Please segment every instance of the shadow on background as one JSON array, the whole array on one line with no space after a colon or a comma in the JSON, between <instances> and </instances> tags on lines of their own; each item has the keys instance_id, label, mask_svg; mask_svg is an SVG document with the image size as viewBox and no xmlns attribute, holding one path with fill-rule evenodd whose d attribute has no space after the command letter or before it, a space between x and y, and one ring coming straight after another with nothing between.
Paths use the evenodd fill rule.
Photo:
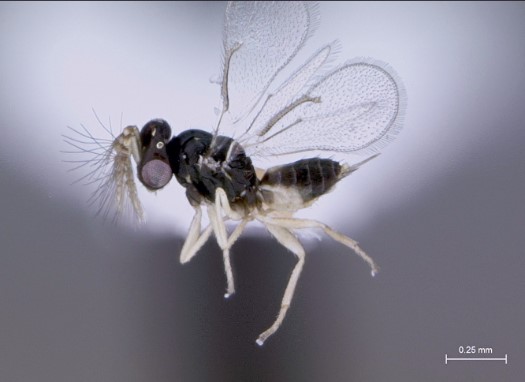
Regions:
<instances>
[{"instance_id":1,"label":"shadow on background","mask_svg":"<svg viewBox=\"0 0 525 382\"><path fill-rule=\"evenodd\" d=\"M520 3L400 4L327 3L324 26L336 28L319 38L325 42L339 36L344 40L342 58L366 54L392 63L403 77L410 96L406 126L399 140L372 165L326 198L336 207L335 227L358 241L383 269L375 279L358 256L329 239L308 244L306 264L290 311L281 329L260 349L254 339L273 322L295 258L260 229L242 237L232 250L237 292L228 302L223 299L225 284L221 255L215 243L209 243L191 263L182 267L177 260L184 236L153 234L105 224L71 201L83 200L82 189L70 187L61 199L62 184L73 180L62 173L59 139L67 124L91 119L91 104L104 116L121 110L129 121L143 121L161 115L180 129L209 126L218 90L208 85L207 76L216 72L224 3L184 3L24 4L2 3L0 45L9 59L2 61L1 113L0 188L0 381L456 381L521 381L524 374L525 212L523 74L523 7ZM509 362L444 364L445 355L457 356L459 345L492 348L495 358L508 354ZM346 205L349 197L340 191L356 187L358 204L375 208L364 217ZM152 205L163 212L183 210L165 207L164 202ZM176 216L177 222L190 223L190 216ZM349 227L367 227L359 232L351 232ZM164 200L179 199L168 193Z\"/></svg>"},{"instance_id":2,"label":"shadow on background","mask_svg":"<svg viewBox=\"0 0 525 382\"><path fill-rule=\"evenodd\" d=\"M525 267L523 252L524 203L523 162L521 152L511 149L519 143L508 142L508 151L496 157L488 155L468 161L407 207L387 213L357 238L383 269L373 280L365 264L345 248L327 239L307 246L308 256L292 307L280 331L261 349L254 344L258 334L272 322L294 262L293 256L266 235L243 237L233 249L237 294L228 302L222 298L225 286L221 256L216 243L209 243L191 263L182 267L177 260L183 237L155 237L105 224L96 218L79 214L79 208L48 197L32 187L31 180L15 177L5 162L0 172L2 212L0 271L0 341L1 377L5 381L56 380L94 381L305 380L397 380L518 380L523 373L524 313L522 272ZM495 358L509 354L509 366L498 363L444 364L445 352L454 357L460 344L493 348Z\"/></svg>"}]
</instances>

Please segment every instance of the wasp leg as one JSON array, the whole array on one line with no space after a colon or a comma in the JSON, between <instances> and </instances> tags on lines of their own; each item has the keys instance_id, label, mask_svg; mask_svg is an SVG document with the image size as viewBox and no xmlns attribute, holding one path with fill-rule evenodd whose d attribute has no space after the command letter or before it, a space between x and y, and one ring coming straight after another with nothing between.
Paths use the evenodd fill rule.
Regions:
<instances>
[{"instance_id":1,"label":"wasp leg","mask_svg":"<svg viewBox=\"0 0 525 382\"><path fill-rule=\"evenodd\" d=\"M238 239L244 230L246 226L249 221L249 219L243 219L235 229L232 233L228 239L227 248L231 248L233 245Z\"/></svg>"},{"instance_id":2,"label":"wasp leg","mask_svg":"<svg viewBox=\"0 0 525 382\"><path fill-rule=\"evenodd\" d=\"M221 206L217 211L223 210L227 218L235 220L238 220L240 216L232 211L228 201L227 196L224 190L219 187L216 191L216 206ZM232 233L228 239L227 247L231 248L238 239L244 230L247 223L254 218L250 216L244 216L239 224Z\"/></svg>"},{"instance_id":3,"label":"wasp leg","mask_svg":"<svg viewBox=\"0 0 525 382\"><path fill-rule=\"evenodd\" d=\"M194 216L185 242L181 251L180 260L182 264L186 263L192 259L209 238L213 228L209 225L201 232L201 222L202 212L200 207L196 207Z\"/></svg>"},{"instance_id":4,"label":"wasp leg","mask_svg":"<svg viewBox=\"0 0 525 382\"><path fill-rule=\"evenodd\" d=\"M325 233L338 242L350 248L367 263L368 263L372 270L371 273L373 277L378 272L379 268L372 258L363 250L359 247L358 242L334 230L327 225L318 221L309 219L289 218L273 218L269 221L273 224L290 229L319 228L323 229Z\"/></svg>"},{"instance_id":5,"label":"wasp leg","mask_svg":"<svg viewBox=\"0 0 525 382\"><path fill-rule=\"evenodd\" d=\"M231 247L240 236L249 221L252 220L252 217L243 217L241 221L229 237L227 233L224 221L230 219L239 219L239 215L237 215L232 211L226 194L224 190L219 187L216 191L215 201L214 205L208 206L208 214L220 248L223 252L223 258L227 280L227 291L224 296L227 298L231 296L235 291L233 273L231 265L230 255L229 251ZM226 216L223 219L222 214L223 210Z\"/></svg>"},{"instance_id":6,"label":"wasp leg","mask_svg":"<svg viewBox=\"0 0 525 382\"><path fill-rule=\"evenodd\" d=\"M216 190L215 199L215 205L217 208L217 213L220 215L221 208L224 211L225 215L231 219L235 219L236 217L231 208L225 191L221 188L217 188Z\"/></svg>"},{"instance_id":7,"label":"wasp leg","mask_svg":"<svg viewBox=\"0 0 525 382\"><path fill-rule=\"evenodd\" d=\"M267 339L276 332L281 325L285 317L293 297L297 282L301 273L304 264L305 254L304 249L297 238L293 234L290 230L285 227L277 225L273 225L270 219L263 222L271 234L276 238L278 242L291 251L299 258L292 272L285 290L278 315L272 326L262 333L259 336L256 342L261 347Z\"/></svg>"},{"instance_id":8,"label":"wasp leg","mask_svg":"<svg viewBox=\"0 0 525 382\"><path fill-rule=\"evenodd\" d=\"M226 276L227 280L227 290L224 296L227 298L231 296L235 292L232 268L231 265L229 249L228 244L228 238L225 225L221 215L220 203L218 204L208 205L208 213L209 219L217 240L217 242L223 253L223 258L225 269Z\"/></svg>"}]
</instances>

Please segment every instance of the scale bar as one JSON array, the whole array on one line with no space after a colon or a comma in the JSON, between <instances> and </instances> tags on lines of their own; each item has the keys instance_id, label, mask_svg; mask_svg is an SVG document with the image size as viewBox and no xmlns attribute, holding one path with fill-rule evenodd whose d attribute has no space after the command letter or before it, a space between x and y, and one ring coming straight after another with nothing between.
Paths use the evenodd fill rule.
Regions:
<instances>
[{"instance_id":1,"label":"scale bar","mask_svg":"<svg viewBox=\"0 0 525 382\"><path fill-rule=\"evenodd\" d=\"M445 364L447 364L449 360L450 361L505 361L505 364L508 364L508 357L506 353L504 358L497 358L481 357L479 358L471 357L451 358L450 359L446 353L445 355Z\"/></svg>"}]
</instances>

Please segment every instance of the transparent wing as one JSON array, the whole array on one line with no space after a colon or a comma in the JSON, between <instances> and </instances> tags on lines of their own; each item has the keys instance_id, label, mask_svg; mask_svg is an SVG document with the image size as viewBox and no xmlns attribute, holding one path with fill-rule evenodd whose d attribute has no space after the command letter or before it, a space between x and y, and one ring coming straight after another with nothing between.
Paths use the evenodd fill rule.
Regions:
<instances>
[{"instance_id":1,"label":"transparent wing","mask_svg":"<svg viewBox=\"0 0 525 382\"><path fill-rule=\"evenodd\" d=\"M221 88L223 107L216 133L230 136L239 141L249 156L265 157L300 153L308 151L336 153L353 153L374 152L393 139L400 130L406 106L406 97L402 83L394 72L387 64L368 59L356 59L330 70L333 54L338 48L337 43L332 43L321 48L284 80L290 63L313 32L319 20L317 4L297 2L231 2L227 6L224 33L224 55ZM282 81L281 86L274 85L278 80Z\"/></svg>"},{"instance_id":2,"label":"transparent wing","mask_svg":"<svg viewBox=\"0 0 525 382\"><path fill-rule=\"evenodd\" d=\"M318 23L319 15L316 3L294 2L285 2L229 2L226 9L224 26L223 41L224 54L222 67L221 92L223 104L222 113L229 112L230 116L235 122L250 112L257 104L279 72L287 65L302 47Z\"/></svg>"},{"instance_id":3,"label":"transparent wing","mask_svg":"<svg viewBox=\"0 0 525 382\"><path fill-rule=\"evenodd\" d=\"M346 63L319 78L303 92L293 95L287 91L288 85L282 87L284 94L277 93L281 99L288 99L277 112L272 108L264 106L251 123L250 133L245 135L241 141L249 156L285 155L307 151L322 151L344 153L357 153L375 151L393 139L401 128L406 104L405 92L400 81L392 70L386 64L364 59L358 59ZM293 77L289 82L296 82Z\"/></svg>"}]
</instances>

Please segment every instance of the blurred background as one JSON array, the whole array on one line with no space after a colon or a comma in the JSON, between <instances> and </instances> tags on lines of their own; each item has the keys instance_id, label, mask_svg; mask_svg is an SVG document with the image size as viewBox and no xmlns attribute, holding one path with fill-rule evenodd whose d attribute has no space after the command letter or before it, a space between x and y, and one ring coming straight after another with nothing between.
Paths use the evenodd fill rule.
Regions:
<instances>
[{"instance_id":1,"label":"blurred background","mask_svg":"<svg viewBox=\"0 0 525 382\"><path fill-rule=\"evenodd\" d=\"M180 266L178 257L193 212L176 181L156 195L139 190L149 221L142 227L104 222L86 202L93 189L73 182L81 174L68 171L61 134L67 134L67 126L99 129L91 108L114 130L162 116L176 132L190 128L210 129L216 118L213 109L219 105L219 88L208 81L219 73L224 2L45 3L1 2L0 13L0 381L254 381L374 381L397 380L411 381L520 380L524 374L525 210L525 106L525 4L518 2L358 3L322 2L320 27L305 49L310 53L322 44L338 38L342 45L339 62L358 56L372 57L389 63L403 80L408 94L408 110L401 135L380 156L338 185L337 189L302 214L325 222L355 239L380 264L381 272L373 279L366 265L348 249L330 240L305 240L307 259L292 305L281 329L261 348L255 346L255 338L273 322L295 260L292 254L276 243L262 227L254 226L232 249L237 293L226 302L223 298L225 280L220 250L211 240L189 264ZM498 361L445 362L445 354L457 358L460 345L492 349L491 357L508 357L508 364Z\"/></svg>"}]
</instances>

